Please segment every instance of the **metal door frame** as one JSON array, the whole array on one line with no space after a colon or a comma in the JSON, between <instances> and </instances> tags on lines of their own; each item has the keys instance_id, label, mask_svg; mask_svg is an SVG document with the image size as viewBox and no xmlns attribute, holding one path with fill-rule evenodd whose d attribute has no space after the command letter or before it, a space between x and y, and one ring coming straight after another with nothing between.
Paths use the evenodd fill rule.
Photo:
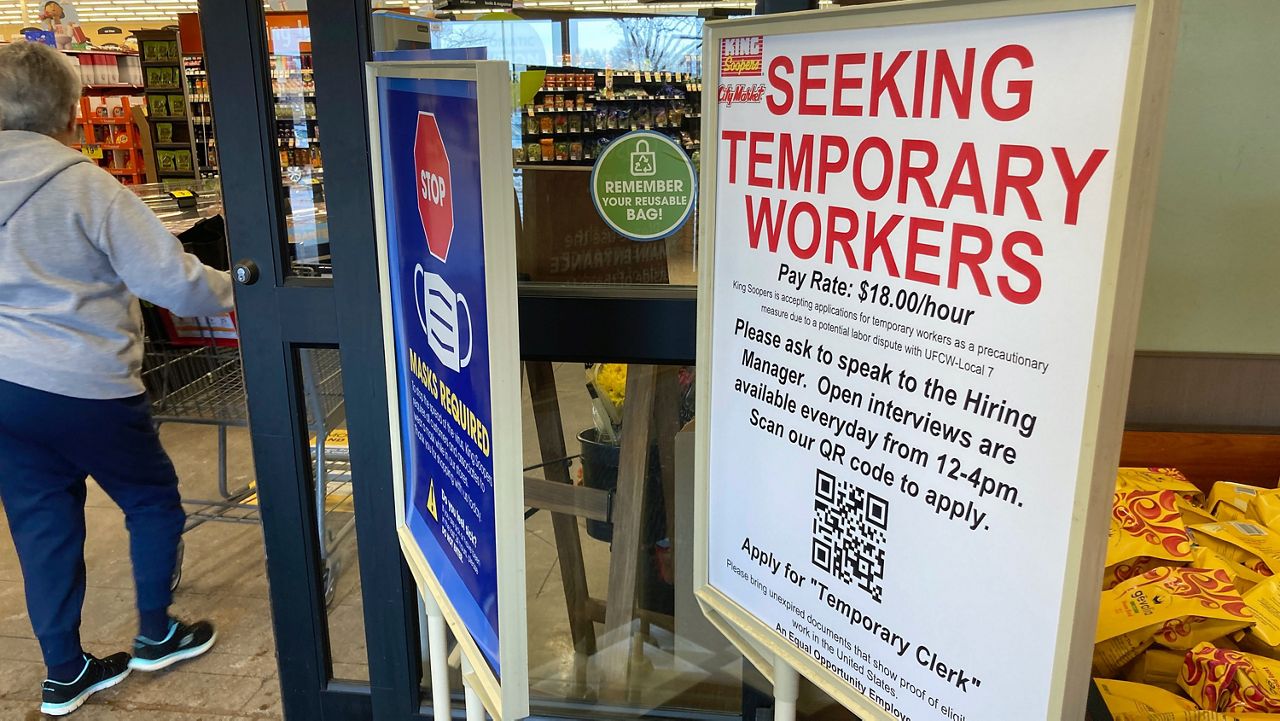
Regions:
<instances>
[{"instance_id":1,"label":"metal door frame","mask_svg":"<svg viewBox=\"0 0 1280 721\"><path fill-rule=\"evenodd\" d=\"M267 564L283 706L287 719L376 719L426 721L432 717L422 695L416 586L399 550L394 515L381 324L370 321L380 312L363 66L370 59L369 0L308 0L318 123L324 130L324 152L331 169L323 177L334 279L300 278L289 276L265 18L261 0L200 0L200 13L220 159L223 198L232 260L254 259L261 271L258 282L235 289ZM340 348L350 445L360 570L370 682L361 684L333 680L307 439L306 414L296 357L297 349L328 346ZM605 360L641 363L693 363L696 332L696 296L693 288L528 287L520 291L521 355L526 360ZM625 709L564 702L535 702L533 719L635 717ZM641 718L703 720L739 718L733 715L659 709ZM753 718L767 698L744 683L743 718ZM454 719L465 718L460 704L455 704Z\"/></svg>"}]
</instances>

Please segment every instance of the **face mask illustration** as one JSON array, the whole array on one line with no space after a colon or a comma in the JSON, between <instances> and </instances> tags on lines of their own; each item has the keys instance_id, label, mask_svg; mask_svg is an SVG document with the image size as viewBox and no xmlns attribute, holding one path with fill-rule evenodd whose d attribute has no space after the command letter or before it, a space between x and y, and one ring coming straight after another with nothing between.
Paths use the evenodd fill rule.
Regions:
<instances>
[{"instance_id":1,"label":"face mask illustration","mask_svg":"<svg viewBox=\"0 0 1280 721\"><path fill-rule=\"evenodd\" d=\"M426 271L418 264L415 268L414 283L415 300L421 326L428 339L429 345L443 364L457 372L469 364L472 353L473 340L471 319L469 307L464 296L455 292L440 275ZM467 340L466 353L461 353L460 340L464 335ZM461 329L465 317L465 334Z\"/></svg>"}]
</instances>

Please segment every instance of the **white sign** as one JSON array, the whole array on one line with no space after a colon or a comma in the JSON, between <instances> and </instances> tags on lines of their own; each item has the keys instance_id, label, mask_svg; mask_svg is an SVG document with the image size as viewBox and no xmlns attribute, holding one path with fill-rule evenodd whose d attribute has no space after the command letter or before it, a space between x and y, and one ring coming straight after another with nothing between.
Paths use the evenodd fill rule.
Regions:
<instances>
[{"instance_id":1,"label":"white sign","mask_svg":"<svg viewBox=\"0 0 1280 721\"><path fill-rule=\"evenodd\" d=\"M714 25L704 62L719 86L704 134L704 240L712 258L703 280L701 343L701 445L703 567L699 595L713 617L764 644L867 718L968 720L1082 718L1105 530L1106 479L1093 487L1096 462L1114 468L1136 307L1117 303L1117 282L1140 271L1146 240L1124 223L1150 214L1131 205L1147 174L1130 186L1135 128L1148 26L1161 12L1142 2L1120 7L1002 17L975 17L1048 5L974 4L965 20L936 21L943 2L910 10L830 13L777 25L768 20Z\"/></svg>"}]
</instances>

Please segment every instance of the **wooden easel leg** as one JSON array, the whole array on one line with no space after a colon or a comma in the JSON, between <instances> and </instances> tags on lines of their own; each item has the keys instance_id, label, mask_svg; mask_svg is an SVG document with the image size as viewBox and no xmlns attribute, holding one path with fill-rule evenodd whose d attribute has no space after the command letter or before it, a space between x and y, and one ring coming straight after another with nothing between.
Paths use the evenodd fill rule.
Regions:
<instances>
[{"instance_id":1,"label":"wooden easel leg","mask_svg":"<svg viewBox=\"0 0 1280 721\"><path fill-rule=\"evenodd\" d=\"M675 534L675 436L680 429L679 419L680 401L679 368L675 366L662 366L657 370L655 408L653 417L663 493L663 503L665 514L666 534L669 539L673 539Z\"/></svg>"},{"instance_id":2,"label":"wooden easel leg","mask_svg":"<svg viewBox=\"0 0 1280 721\"><path fill-rule=\"evenodd\" d=\"M576 516L559 513L551 513L552 523L569 620L575 651L575 688L584 692L586 683L586 658L596 653L596 634L588 609L588 587L578 523ZM567 457L560 410L553 369L550 362L526 362L525 366L531 395L534 417L542 460L544 477L550 481L571 484L567 462L555 462Z\"/></svg>"},{"instance_id":3,"label":"wooden easel leg","mask_svg":"<svg viewBox=\"0 0 1280 721\"><path fill-rule=\"evenodd\" d=\"M627 693L634 639L633 624L643 533L643 510L651 444L656 372L654 366L633 364L628 368L618 475L618 485L614 500L613 531L605 627L600 655L601 697L612 700L624 700Z\"/></svg>"}]
</instances>

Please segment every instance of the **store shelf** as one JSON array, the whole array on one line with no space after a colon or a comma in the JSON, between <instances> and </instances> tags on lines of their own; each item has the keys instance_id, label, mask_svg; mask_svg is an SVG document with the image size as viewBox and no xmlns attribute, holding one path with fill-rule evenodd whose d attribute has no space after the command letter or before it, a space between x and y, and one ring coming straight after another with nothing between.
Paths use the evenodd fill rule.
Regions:
<instances>
[{"instance_id":1,"label":"store shelf","mask_svg":"<svg viewBox=\"0 0 1280 721\"><path fill-rule=\"evenodd\" d=\"M66 49L61 52L71 55L89 54L100 55L127 56L132 56L136 57L139 54L135 52L127 52L104 50L84 50Z\"/></svg>"},{"instance_id":2,"label":"store shelf","mask_svg":"<svg viewBox=\"0 0 1280 721\"><path fill-rule=\"evenodd\" d=\"M591 172L594 160L584 160L582 165L577 165L554 161L545 163L517 163L514 167L518 169L527 170L557 170L587 172Z\"/></svg>"},{"instance_id":3,"label":"store shelf","mask_svg":"<svg viewBox=\"0 0 1280 721\"><path fill-rule=\"evenodd\" d=\"M187 116L152 116L147 116L149 121L162 122L181 122L186 120Z\"/></svg>"},{"instance_id":4,"label":"store shelf","mask_svg":"<svg viewBox=\"0 0 1280 721\"><path fill-rule=\"evenodd\" d=\"M181 61L177 59L171 60L141 60L140 63L143 67L181 67Z\"/></svg>"},{"instance_id":5,"label":"store shelf","mask_svg":"<svg viewBox=\"0 0 1280 721\"><path fill-rule=\"evenodd\" d=\"M181 85L176 85L174 86L152 86L143 88L145 93L163 94L167 95L183 93L183 89Z\"/></svg>"},{"instance_id":6,"label":"store shelf","mask_svg":"<svg viewBox=\"0 0 1280 721\"><path fill-rule=\"evenodd\" d=\"M616 97L612 98L604 97L599 97L595 98L595 102L635 102L658 101L685 101L688 99L683 96L648 96L644 97Z\"/></svg>"},{"instance_id":7,"label":"store shelf","mask_svg":"<svg viewBox=\"0 0 1280 721\"><path fill-rule=\"evenodd\" d=\"M165 143L157 142L152 144L155 149L189 149L191 146L187 143L173 142Z\"/></svg>"},{"instance_id":8,"label":"store shelf","mask_svg":"<svg viewBox=\"0 0 1280 721\"><path fill-rule=\"evenodd\" d=\"M142 90L144 86L125 83L117 83L113 84L89 84L82 86L85 91L103 91Z\"/></svg>"},{"instance_id":9,"label":"store shelf","mask_svg":"<svg viewBox=\"0 0 1280 721\"><path fill-rule=\"evenodd\" d=\"M113 175L132 176L140 176L145 174L144 170L129 168L116 168L105 167L101 168Z\"/></svg>"},{"instance_id":10,"label":"store shelf","mask_svg":"<svg viewBox=\"0 0 1280 721\"><path fill-rule=\"evenodd\" d=\"M592 107L577 108L551 109L525 106L524 114L543 114L566 113L571 113L594 112L596 108Z\"/></svg>"},{"instance_id":11,"label":"store shelf","mask_svg":"<svg viewBox=\"0 0 1280 721\"><path fill-rule=\"evenodd\" d=\"M595 133L595 129L590 130L570 131L556 132L522 133L523 137L527 138L556 137L566 137L587 135Z\"/></svg>"},{"instance_id":12,"label":"store shelf","mask_svg":"<svg viewBox=\"0 0 1280 721\"><path fill-rule=\"evenodd\" d=\"M119 117L121 118L99 119L90 119L82 121L84 124L98 126L115 126L132 124L132 120L129 118Z\"/></svg>"}]
</instances>

